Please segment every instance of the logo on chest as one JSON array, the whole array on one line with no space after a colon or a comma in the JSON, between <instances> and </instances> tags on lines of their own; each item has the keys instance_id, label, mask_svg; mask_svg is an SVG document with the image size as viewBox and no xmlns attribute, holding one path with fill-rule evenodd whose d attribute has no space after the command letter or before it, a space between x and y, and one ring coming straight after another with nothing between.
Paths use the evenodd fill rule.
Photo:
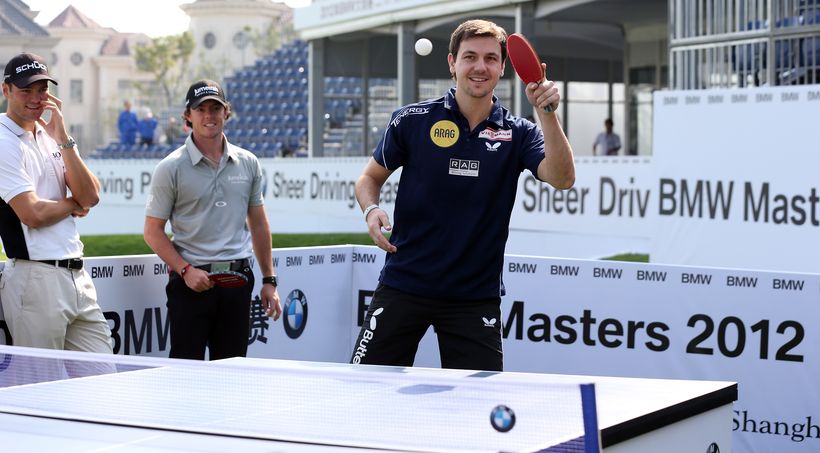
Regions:
<instances>
[{"instance_id":1,"label":"logo on chest","mask_svg":"<svg viewBox=\"0 0 820 453\"><path fill-rule=\"evenodd\" d=\"M459 129L454 122L447 120L442 120L435 123L430 130L430 137L434 144L440 147L445 148L452 146L459 140Z\"/></svg>"},{"instance_id":2,"label":"logo on chest","mask_svg":"<svg viewBox=\"0 0 820 453\"><path fill-rule=\"evenodd\" d=\"M479 177L479 166L480 162L476 160L468 160L451 158L449 164L449 174L451 175L475 177Z\"/></svg>"},{"instance_id":3,"label":"logo on chest","mask_svg":"<svg viewBox=\"0 0 820 453\"><path fill-rule=\"evenodd\" d=\"M481 138L493 141L512 141L512 130L495 130L487 128L479 133L479 138Z\"/></svg>"},{"instance_id":4,"label":"logo on chest","mask_svg":"<svg viewBox=\"0 0 820 453\"><path fill-rule=\"evenodd\" d=\"M248 182L251 179L246 175L229 175L227 178L228 183L233 184L239 184Z\"/></svg>"}]
</instances>

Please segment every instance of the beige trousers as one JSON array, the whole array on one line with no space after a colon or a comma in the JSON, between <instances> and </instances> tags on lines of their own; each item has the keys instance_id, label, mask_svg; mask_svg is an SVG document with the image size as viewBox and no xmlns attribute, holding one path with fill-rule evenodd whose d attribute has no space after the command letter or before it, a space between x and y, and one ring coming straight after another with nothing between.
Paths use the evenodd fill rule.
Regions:
<instances>
[{"instance_id":1,"label":"beige trousers","mask_svg":"<svg viewBox=\"0 0 820 453\"><path fill-rule=\"evenodd\" d=\"M96 290L89 274L84 270L71 270L33 261L8 259L0 277L0 298L4 316L15 346L20 346L105 353L112 353L110 329L97 302Z\"/></svg>"}]
</instances>

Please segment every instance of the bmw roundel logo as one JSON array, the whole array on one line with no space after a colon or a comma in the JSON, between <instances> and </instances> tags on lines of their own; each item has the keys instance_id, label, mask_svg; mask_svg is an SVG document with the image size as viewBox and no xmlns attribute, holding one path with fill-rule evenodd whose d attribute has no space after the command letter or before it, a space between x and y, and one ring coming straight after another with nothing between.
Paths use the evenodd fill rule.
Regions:
<instances>
[{"instance_id":1,"label":"bmw roundel logo","mask_svg":"<svg viewBox=\"0 0 820 453\"><path fill-rule=\"evenodd\" d=\"M299 337L303 332L307 323L308 309L307 300L305 295L300 289L295 289L288 294L283 309L283 326L288 337L295 339Z\"/></svg>"},{"instance_id":2,"label":"bmw roundel logo","mask_svg":"<svg viewBox=\"0 0 820 453\"><path fill-rule=\"evenodd\" d=\"M500 432L508 432L514 427L516 420L516 416L512 409L504 405L498 405L491 411L490 418L490 422L494 429Z\"/></svg>"}]
</instances>

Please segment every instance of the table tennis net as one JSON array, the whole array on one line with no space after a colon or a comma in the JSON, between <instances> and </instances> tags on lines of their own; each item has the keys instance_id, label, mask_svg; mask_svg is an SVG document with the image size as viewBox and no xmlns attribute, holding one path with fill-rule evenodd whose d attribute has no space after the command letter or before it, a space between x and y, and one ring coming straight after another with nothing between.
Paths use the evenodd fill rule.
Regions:
<instances>
[{"instance_id":1,"label":"table tennis net","mask_svg":"<svg viewBox=\"0 0 820 453\"><path fill-rule=\"evenodd\" d=\"M234 359L206 362L19 348L0 345L0 412L23 415L210 435L231 436L313 444L409 451L533 451L590 453L599 451L593 387L549 382L546 375L387 367L257 359Z\"/></svg>"}]
</instances>

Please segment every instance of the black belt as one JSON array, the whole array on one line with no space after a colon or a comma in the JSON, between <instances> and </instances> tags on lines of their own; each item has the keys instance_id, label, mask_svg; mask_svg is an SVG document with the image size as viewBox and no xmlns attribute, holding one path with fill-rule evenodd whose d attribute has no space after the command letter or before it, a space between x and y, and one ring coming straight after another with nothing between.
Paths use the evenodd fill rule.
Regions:
<instances>
[{"instance_id":1,"label":"black belt","mask_svg":"<svg viewBox=\"0 0 820 453\"><path fill-rule=\"evenodd\" d=\"M79 258L70 258L72 259L52 260L32 260L37 262L47 264L52 266L65 268L73 270L81 270L83 267L83 259Z\"/></svg>"},{"instance_id":2,"label":"black belt","mask_svg":"<svg viewBox=\"0 0 820 453\"><path fill-rule=\"evenodd\" d=\"M246 268L250 267L250 259L241 259L239 260L234 260L229 262L229 270L234 271L241 271ZM204 271L211 272L213 264L208 264L193 266Z\"/></svg>"}]
</instances>

